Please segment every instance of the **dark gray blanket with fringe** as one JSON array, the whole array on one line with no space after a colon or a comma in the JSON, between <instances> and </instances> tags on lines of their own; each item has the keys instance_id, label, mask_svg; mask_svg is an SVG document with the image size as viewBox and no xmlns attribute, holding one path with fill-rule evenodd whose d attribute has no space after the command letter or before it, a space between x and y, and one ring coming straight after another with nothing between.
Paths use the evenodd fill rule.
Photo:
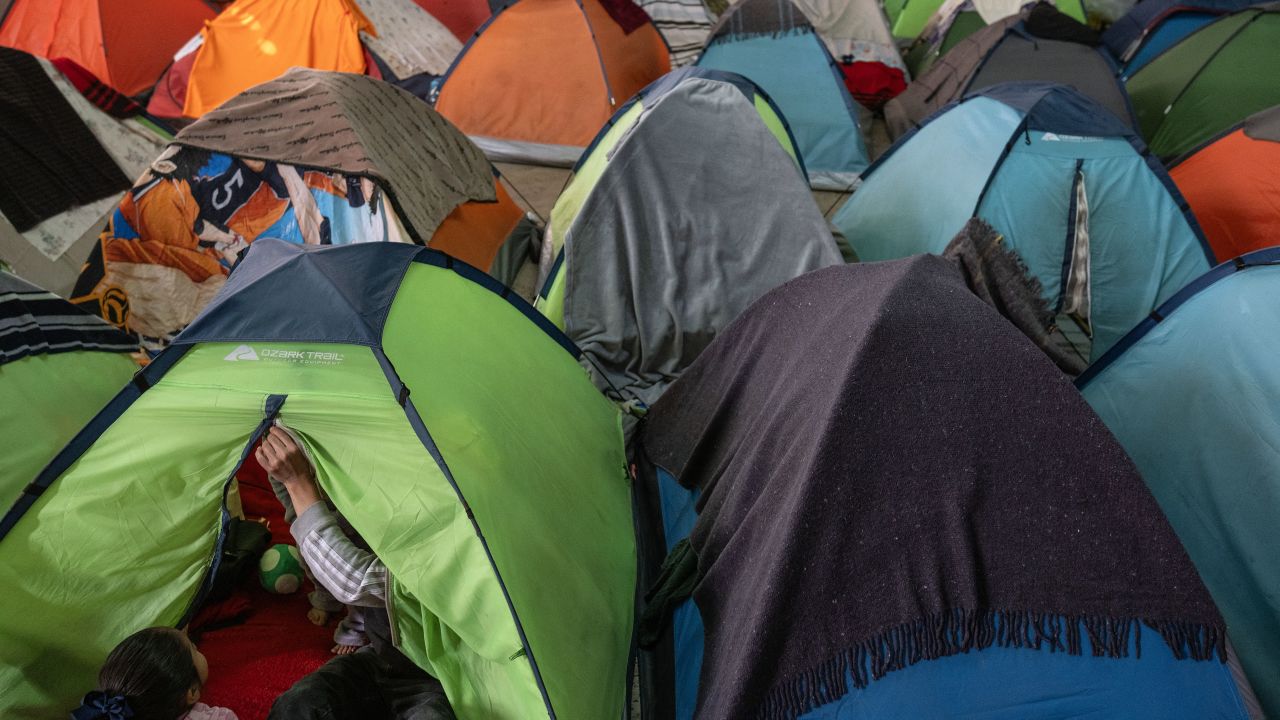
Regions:
<instances>
[{"instance_id":1,"label":"dark gray blanket with fringe","mask_svg":"<svg viewBox=\"0 0 1280 720\"><path fill-rule=\"evenodd\" d=\"M699 518L689 540L698 565L693 595L706 627L697 716L704 719L793 718L912 663L997 645L1116 657L1140 654L1140 642L1167 642L1179 658L1220 661L1225 655L1222 619L1168 523L1122 449L1062 373L1020 332L970 291L955 263L932 255L904 260L833 267L808 273L761 298L713 342L651 409L640 440L648 459L701 492Z\"/></svg>"}]
</instances>

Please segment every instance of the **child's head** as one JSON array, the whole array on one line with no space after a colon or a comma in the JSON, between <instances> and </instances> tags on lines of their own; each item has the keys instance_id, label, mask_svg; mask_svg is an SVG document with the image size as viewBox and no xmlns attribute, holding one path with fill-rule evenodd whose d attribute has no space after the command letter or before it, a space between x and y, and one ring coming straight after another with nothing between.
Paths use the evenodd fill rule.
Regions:
<instances>
[{"instance_id":1,"label":"child's head","mask_svg":"<svg viewBox=\"0 0 1280 720\"><path fill-rule=\"evenodd\" d=\"M99 674L97 691L86 696L81 708L73 715L78 720L109 718L113 720L127 703L133 720L177 720L199 700L201 689L207 679L207 661L183 633L171 628L155 627L140 631L123 640L108 656Z\"/></svg>"}]
</instances>

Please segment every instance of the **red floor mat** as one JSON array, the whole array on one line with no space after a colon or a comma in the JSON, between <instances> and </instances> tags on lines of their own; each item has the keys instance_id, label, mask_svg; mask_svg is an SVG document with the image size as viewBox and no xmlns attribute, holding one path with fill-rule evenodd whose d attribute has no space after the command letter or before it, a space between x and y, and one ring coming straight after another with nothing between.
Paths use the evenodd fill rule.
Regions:
<instances>
[{"instance_id":1,"label":"red floor mat","mask_svg":"<svg viewBox=\"0 0 1280 720\"><path fill-rule=\"evenodd\" d=\"M251 608L243 623L204 632L196 641L209 662L210 675L202 700L208 705L226 707L235 712L240 720L262 720L266 717L274 700L300 678L317 668L332 656L334 622L327 627L316 627L305 618L310 606L304 589L292 595L273 595L261 588L255 575L244 582ZM283 518L282 509L252 455L238 474L246 517L267 517L274 542L293 542Z\"/></svg>"},{"instance_id":2,"label":"red floor mat","mask_svg":"<svg viewBox=\"0 0 1280 720\"><path fill-rule=\"evenodd\" d=\"M331 657L333 626L317 627L305 618L310 606L303 591L289 595L273 595L256 586L256 580L249 592L252 609L243 623L206 632L198 640L199 647L208 659L210 675L202 701L209 705L226 707L234 711L240 720L260 720L265 719L274 700L300 678L317 668Z\"/></svg>"}]
</instances>

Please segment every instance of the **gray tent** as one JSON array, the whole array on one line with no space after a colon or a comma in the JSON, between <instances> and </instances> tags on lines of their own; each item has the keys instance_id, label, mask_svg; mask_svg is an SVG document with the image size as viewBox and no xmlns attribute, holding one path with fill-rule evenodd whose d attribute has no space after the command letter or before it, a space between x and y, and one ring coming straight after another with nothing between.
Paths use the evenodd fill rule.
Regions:
<instances>
[{"instance_id":1,"label":"gray tent","mask_svg":"<svg viewBox=\"0 0 1280 720\"><path fill-rule=\"evenodd\" d=\"M584 154L573 179L554 207L543 258L544 276L537 306L568 333L588 358L599 387L651 403L743 309L767 291L807 271L841 262L833 236L811 195L789 131L775 107L749 80L734 74L687 67L669 74L623 106Z\"/></svg>"},{"instance_id":2,"label":"gray tent","mask_svg":"<svg viewBox=\"0 0 1280 720\"><path fill-rule=\"evenodd\" d=\"M1030 81L1067 85L1088 96L1129 125L1135 125L1127 93L1116 77L1114 61L1099 47L1100 39L1095 32L1043 2L977 31L954 46L903 92L885 105L885 116L890 135L895 139L920 126L924 120L947 105L974 91L1005 82Z\"/></svg>"}]
</instances>

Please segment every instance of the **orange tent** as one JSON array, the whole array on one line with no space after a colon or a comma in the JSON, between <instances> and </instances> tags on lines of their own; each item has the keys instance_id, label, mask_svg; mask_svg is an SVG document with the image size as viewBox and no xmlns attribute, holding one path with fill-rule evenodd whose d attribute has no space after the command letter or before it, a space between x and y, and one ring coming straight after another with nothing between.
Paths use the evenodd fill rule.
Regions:
<instances>
[{"instance_id":1,"label":"orange tent","mask_svg":"<svg viewBox=\"0 0 1280 720\"><path fill-rule=\"evenodd\" d=\"M137 95L151 88L169 64L174 54L217 13L200 0L14 0L0 27L0 45L19 49L48 59L68 58L95 76L103 83L126 95Z\"/></svg>"},{"instance_id":2,"label":"orange tent","mask_svg":"<svg viewBox=\"0 0 1280 720\"><path fill-rule=\"evenodd\" d=\"M1182 159L1170 169L1170 175L1191 207L1203 230L1217 259L1223 262L1257 249L1280 245L1280 105L1251 116L1241 124Z\"/></svg>"},{"instance_id":3,"label":"orange tent","mask_svg":"<svg viewBox=\"0 0 1280 720\"><path fill-rule=\"evenodd\" d=\"M421 7L441 22L461 41L465 43L484 23L492 14L488 0L413 0Z\"/></svg>"},{"instance_id":4,"label":"orange tent","mask_svg":"<svg viewBox=\"0 0 1280 720\"><path fill-rule=\"evenodd\" d=\"M459 205L441 222L427 245L462 260L488 273L501 247L524 217L524 213L511 197L501 179L495 177L497 202L469 201Z\"/></svg>"},{"instance_id":5,"label":"orange tent","mask_svg":"<svg viewBox=\"0 0 1280 720\"><path fill-rule=\"evenodd\" d=\"M443 80L435 107L479 145L491 159L572 165L619 105L669 70L669 50L649 18L628 0L607 0L609 9L599 0L520 0L497 14L473 39Z\"/></svg>"},{"instance_id":6,"label":"orange tent","mask_svg":"<svg viewBox=\"0 0 1280 720\"><path fill-rule=\"evenodd\" d=\"M293 66L363 74L367 65L359 31L376 35L372 25L352 0L238 0L207 25L191 71L182 115L196 118L250 87L276 78Z\"/></svg>"}]
</instances>

